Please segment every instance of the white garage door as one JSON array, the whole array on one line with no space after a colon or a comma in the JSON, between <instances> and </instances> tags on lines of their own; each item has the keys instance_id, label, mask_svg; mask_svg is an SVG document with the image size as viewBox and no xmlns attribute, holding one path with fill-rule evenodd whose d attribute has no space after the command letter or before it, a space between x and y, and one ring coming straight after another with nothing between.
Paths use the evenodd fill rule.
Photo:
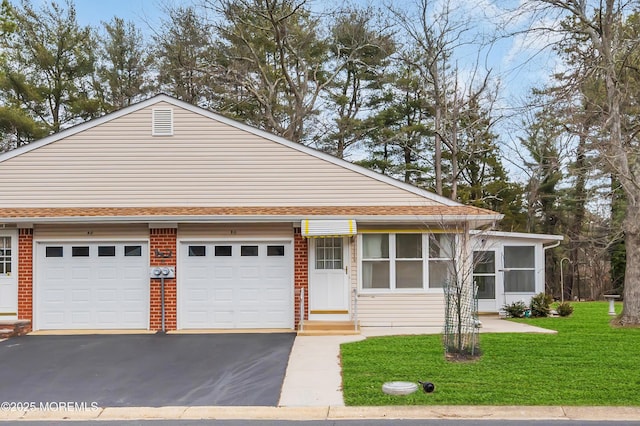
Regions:
<instances>
[{"instance_id":1,"label":"white garage door","mask_svg":"<svg viewBox=\"0 0 640 426\"><path fill-rule=\"evenodd\" d=\"M35 297L36 316L35 321L37 329L148 329L148 289L149 285L147 243L91 243L39 243L37 256L37 280Z\"/></svg>"},{"instance_id":2,"label":"white garage door","mask_svg":"<svg viewBox=\"0 0 640 426\"><path fill-rule=\"evenodd\" d=\"M293 328L293 266L292 246L290 242L221 242L219 243L181 243L180 264L178 270L179 288L178 299L180 304L179 317L179 327L185 329L220 328Z\"/></svg>"}]
</instances>

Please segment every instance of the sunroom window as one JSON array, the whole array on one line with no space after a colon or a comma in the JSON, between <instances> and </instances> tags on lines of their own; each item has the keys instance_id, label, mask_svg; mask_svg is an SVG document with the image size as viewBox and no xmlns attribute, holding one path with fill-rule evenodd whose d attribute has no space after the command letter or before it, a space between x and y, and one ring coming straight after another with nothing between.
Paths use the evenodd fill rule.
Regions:
<instances>
[{"instance_id":1,"label":"sunroom window","mask_svg":"<svg viewBox=\"0 0 640 426\"><path fill-rule=\"evenodd\" d=\"M535 293L535 253L534 246L504 246L504 290L508 293Z\"/></svg>"}]
</instances>

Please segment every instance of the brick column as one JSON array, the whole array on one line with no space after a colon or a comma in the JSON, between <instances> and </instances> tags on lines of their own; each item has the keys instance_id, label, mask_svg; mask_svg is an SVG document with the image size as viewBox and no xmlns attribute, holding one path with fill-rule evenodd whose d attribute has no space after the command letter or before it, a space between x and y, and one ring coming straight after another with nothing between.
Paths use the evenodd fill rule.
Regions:
<instances>
[{"instance_id":1,"label":"brick column","mask_svg":"<svg viewBox=\"0 0 640 426\"><path fill-rule=\"evenodd\" d=\"M294 309L295 315L294 319L295 327L297 328L300 316L300 292L303 288L305 292L305 309L304 318L308 319L309 306L308 303L309 290L308 279L308 241L302 237L300 228L294 228L294 284L295 294Z\"/></svg>"},{"instance_id":2,"label":"brick column","mask_svg":"<svg viewBox=\"0 0 640 426\"><path fill-rule=\"evenodd\" d=\"M177 237L177 228L150 228L150 266L176 266L176 277L178 272L176 263ZM171 279L165 279L165 330L177 330L177 295L176 278ZM150 330L162 330L161 317L161 279L150 279ZM161 257L157 255L156 250L168 256L166 257ZM171 252L170 256L167 255Z\"/></svg>"},{"instance_id":3,"label":"brick column","mask_svg":"<svg viewBox=\"0 0 640 426\"><path fill-rule=\"evenodd\" d=\"M33 229L19 229L18 246L18 319L33 321ZM28 331L31 331L31 324Z\"/></svg>"}]
</instances>

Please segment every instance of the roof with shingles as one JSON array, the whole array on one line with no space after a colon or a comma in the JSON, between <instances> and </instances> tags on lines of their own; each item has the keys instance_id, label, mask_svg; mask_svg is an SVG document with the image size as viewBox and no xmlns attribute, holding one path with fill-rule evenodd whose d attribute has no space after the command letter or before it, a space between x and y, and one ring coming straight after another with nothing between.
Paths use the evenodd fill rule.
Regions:
<instances>
[{"instance_id":1,"label":"roof with shingles","mask_svg":"<svg viewBox=\"0 0 640 426\"><path fill-rule=\"evenodd\" d=\"M288 207L160 207L140 208L136 207L108 208L99 207L95 208L0 208L0 219L49 218L110 217L206 217L263 216L268 217L275 216L298 217L331 216L459 216L499 216L496 212L471 206L337 206L333 207L321 206L292 206Z\"/></svg>"}]
</instances>

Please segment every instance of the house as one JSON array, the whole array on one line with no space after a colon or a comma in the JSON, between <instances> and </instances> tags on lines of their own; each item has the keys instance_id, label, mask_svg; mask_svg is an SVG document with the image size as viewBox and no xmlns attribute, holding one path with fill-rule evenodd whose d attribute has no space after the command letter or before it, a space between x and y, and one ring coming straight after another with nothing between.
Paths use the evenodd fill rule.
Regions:
<instances>
[{"instance_id":1,"label":"house","mask_svg":"<svg viewBox=\"0 0 640 426\"><path fill-rule=\"evenodd\" d=\"M34 330L63 329L294 329L303 315L310 320L350 320L356 316L362 326L441 326L444 312L442 287L453 255L440 244L497 221L502 217L494 212L464 205L223 117L165 95L160 95L0 155L0 317L30 320ZM501 286L496 280L496 301Z\"/></svg>"}]
</instances>

